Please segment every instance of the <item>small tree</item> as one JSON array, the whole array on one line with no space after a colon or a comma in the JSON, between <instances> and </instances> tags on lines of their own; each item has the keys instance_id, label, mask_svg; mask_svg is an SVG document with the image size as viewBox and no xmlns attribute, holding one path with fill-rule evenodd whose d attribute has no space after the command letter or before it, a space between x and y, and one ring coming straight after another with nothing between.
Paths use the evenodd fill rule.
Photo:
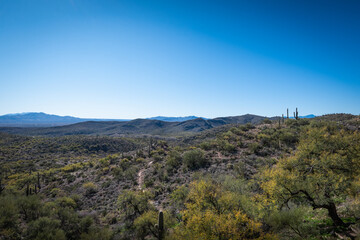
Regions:
<instances>
[{"instance_id":1,"label":"small tree","mask_svg":"<svg viewBox=\"0 0 360 240\"><path fill-rule=\"evenodd\" d=\"M345 226L345 224L338 214L337 207L347 197L355 182L359 180L360 172L360 136L359 132L352 132L342 129L340 131L338 126L329 124L318 127L309 127L301 137L296 153L291 157L280 160L275 167L267 170L261 175L265 178L262 183L262 187L269 196L281 204L286 204L290 201L298 200L309 204L315 209L326 209L335 226Z\"/></svg>"},{"instance_id":2,"label":"small tree","mask_svg":"<svg viewBox=\"0 0 360 240\"><path fill-rule=\"evenodd\" d=\"M59 220L55 220L47 217L41 217L35 221L31 222L29 226L27 234L29 237L29 239L44 240L60 240L64 239L65 240L66 238L64 231L60 229L61 224Z\"/></svg>"},{"instance_id":3,"label":"small tree","mask_svg":"<svg viewBox=\"0 0 360 240\"><path fill-rule=\"evenodd\" d=\"M240 210L241 207L236 194L232 192L224 190L221 185L207 181L200 180L191 184L187 202L185 203L186 209L182 213L182 218L183 222L174 229L174 232L169 239L239 239L272 239L271 234L262 234L261 224L250 219L245 213Z\"/></svg>"},{"instance_id":4,"label":"small tree","mask_svg":"<svg viewBox=\"0 0 360 240\"><path fill-rule=\"evenodd\" d=\"M122 213L126 220L127 219L133 220L137 217L150 210L153 210L154 208L149 202L149 201L152 197L152 196L149 192L145 191L139 191L125 190L119 195L118 200L118 202L120 209Z\"/></svg>"}]
</instances>

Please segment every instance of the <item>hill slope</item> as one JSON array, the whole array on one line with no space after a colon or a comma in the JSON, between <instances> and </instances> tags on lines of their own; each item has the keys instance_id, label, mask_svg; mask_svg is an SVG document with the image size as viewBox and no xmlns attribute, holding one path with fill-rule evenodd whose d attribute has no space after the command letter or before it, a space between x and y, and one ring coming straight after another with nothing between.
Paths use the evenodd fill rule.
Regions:
<instances>
[{"instance_id":1,"label":"hill slope","mask_svg":"<svg viewBox=\"0 0 360 240\"><path fill-rule=\"evenodd\" d=\"M80 118L69 116L60 116L51 114L47 114L42 112L30 112L26 113L7 114L0 117L0 127L46 127L61 126L83 122L90 121L131 121L128 119L104 119L84 118ZM156 116L158 117L146 118L152 120L159 120L167 122L180 122L194 119L199 118L195 116L179 117L172 117Z\"/></svg>"},{"instance_id":2,"label":"hill slope","mask_svg":"<svg viewBox=\"0 0 360 240\"><path fill-rule=\"evenodd\" d=\"M60 136L69 135L76 135L80 134L85 135L110 135L114 136L121 135L146 134L159 135L177 135L185 133L189 133L200 132L204 130L228 124L243 124L250 123L255 124L261 122L265 117L247 114L247 115L232 117L225 117L206 120L206 119L199 118L181 122L168 122L156 120L142 119L137 119L130 121L91 121L62 126L52 127L41 127L43 128L35 127L28 128L10 127L4 127L0 128L0 132L4 132L13 134L28 135Z\"/></svg>"}]
</instances>

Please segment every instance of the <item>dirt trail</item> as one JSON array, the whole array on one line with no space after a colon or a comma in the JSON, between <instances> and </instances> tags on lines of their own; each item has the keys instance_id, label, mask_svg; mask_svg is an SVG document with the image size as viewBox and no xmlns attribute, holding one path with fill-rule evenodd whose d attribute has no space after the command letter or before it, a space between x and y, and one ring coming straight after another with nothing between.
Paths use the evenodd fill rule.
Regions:
<instances>
[{"instance_id":1,"label":"dirt trail","mask_svg":"<svg viewBox=\"0 0 360 240\"><path fill-rule=\"evenodd\" d=\"M144 180L145 174L144 174L147 168L151 166L153 162L154 161L150 161L147 165L147 167L140 170L138 174L138 183L139 187L138 185L139 190L142 190L142 185L144 184Z\"/></svg>"},{"instance_id":2,"label":"dirt trail","mask_svg":"<svg viewBox=\"0 0 360 240\"><path fill-rule=\"evenodd\" d=\"M145 168L141 169L138 174L138 189L144 191L144 188L143 190L142 186L144 183L145 172L149 166L150 167L152 165L153 161L150 161ZM152 200L148 201L159 211L160 211L164 210L159 205L159 203Z\"/></svg>"}]
</instances>

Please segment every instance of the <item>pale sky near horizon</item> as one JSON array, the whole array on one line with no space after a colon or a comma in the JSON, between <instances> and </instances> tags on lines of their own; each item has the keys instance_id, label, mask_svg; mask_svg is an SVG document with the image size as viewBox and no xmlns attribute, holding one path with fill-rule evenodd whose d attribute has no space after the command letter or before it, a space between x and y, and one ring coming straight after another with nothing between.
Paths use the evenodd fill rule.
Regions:
<instances>
[{"instance_id":1,"label":"pale sky near horizon","mask_svg":"<svg viewBox=\"0 0 360 240\"><path fill-rule=\"evenodd\" d=\"M194 115L208 118L241 115L248 113L266 116L282 115L288 107L291 112L298 106L300 115L335 113L345 113L360 114L360 1L352 0L339 1L333 0L276 0L272 1L262 0L217 1L211 0L151 0L87 0L0 0L0 115L21 112L42 112L88 118L117 118L128 119L158 116L185 116Z\"/></svg>"}]
</instances>

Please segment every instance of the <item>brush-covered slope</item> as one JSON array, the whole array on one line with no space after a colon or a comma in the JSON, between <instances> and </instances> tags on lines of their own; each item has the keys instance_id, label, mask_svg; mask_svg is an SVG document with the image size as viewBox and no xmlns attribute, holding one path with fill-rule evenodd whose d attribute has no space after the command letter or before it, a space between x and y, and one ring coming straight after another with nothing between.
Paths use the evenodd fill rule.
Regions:
<instances>
[{"instance_id":1,"label":"brush-covered slope","mask_svg":"<svg viewBox=\"0 0 360 240\"><path fill-rule=\"evenodd\" d=\"M137 119L130 121L122 121L124 122L116 121L91 121L62 126L41 128L36 127L32 128L4 127L0 128L0 132L4 132L13 134L28 135L62 136L67 135L76 135L80 134L85 135L109 135L113 136L122 135L145 134L160 135L175 135L198 132L227 124L243 124L250 123L255 124L260 122L265 119L265 117L247 114L247 115L232 117L225 117L212 119L206 120L208 119L198 118L181 122L168 122L156 120L142 119Z\"/></svg>"}]
</instances>

